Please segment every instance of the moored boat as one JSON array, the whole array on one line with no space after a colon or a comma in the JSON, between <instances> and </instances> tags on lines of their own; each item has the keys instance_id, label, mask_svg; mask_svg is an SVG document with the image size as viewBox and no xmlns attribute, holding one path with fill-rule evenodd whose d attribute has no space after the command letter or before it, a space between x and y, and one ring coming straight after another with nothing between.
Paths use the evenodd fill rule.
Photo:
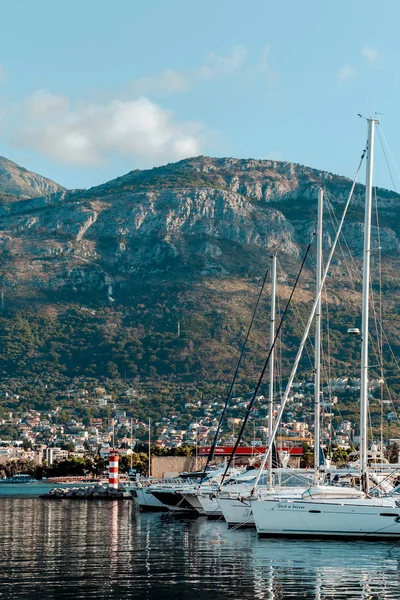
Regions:
<instances>
[{"instance_id":1,"label":"moored boat","mask_svg":"<svg viewBox=\"0 0 400 600\"><path fill-rule=\"evenodd\" d=\"M260 499L254 501L252 509L257 530L260 536L320 537L329 538L400 539L400 503L395 496L373 497L369 494L370 476L368 462L368 383L369 305L371 236L372 184L374 137L376 119L370 118L368 122L368 143L360 162L359 171L363 158L367 153L367 164L364 229L363 272L361 359L360 413L360 464L359 475L360 489L348 487L311 487L303 493L302 498L298 500ZM287 397L285 393L280 412L281 417ZM333 246L324 275L324 279L334 250ZM301 344L296 360L301 356ZM307 327L302 342L308 333ZM316 303L312 309L315 314ZM319 290L320 296L322 283Z\"/></svg>"}]
</instances>

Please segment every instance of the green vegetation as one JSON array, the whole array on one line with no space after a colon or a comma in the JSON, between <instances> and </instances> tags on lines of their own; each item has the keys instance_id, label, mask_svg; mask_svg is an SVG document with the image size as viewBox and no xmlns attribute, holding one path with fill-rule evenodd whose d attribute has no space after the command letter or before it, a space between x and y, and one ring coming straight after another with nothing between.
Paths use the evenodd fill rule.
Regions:
<instances>
[{"instance_id":1,"label":"green vegetation","mask_svg":"<svg viewBox=\"0 0 400 600\"><path fill-rule=\"evenodd\" d=\"M83 476L96 478L107 476L108 461L102 458L99 454L88 453L83 457L71 456L69 459L57 460L50 466L45 463L39 466L36 462L29 460L10 460L0 466L0 477L11 477L18 473L26 473L37 479L48 477ZM130 468L136 469L139 474L148 474L148 452L140 449L141 448L146 449L145 444L141 444L138 451L133 452L131 456L125 455L121 455L119 459L119 473L128 473ZM195 456L195 446L183 446L176 448L160 448L151 446L151 456Z\"/></svg>"},{"instance_id":2,"label":"green vegetation","mask_svg":"<svg viewBox=\"0 0 400 600\"><path fill-rule=\"evenodd\" d=\"M58 202L20 201L0 190L0 200L5 211L2 230L6 231L1 274L5 296L0 315L0 418L6 420L7 411L62 409L56 419L65 424L72 415L88 425L92 417L111 418L114 403L140 419L161 417L184 412L184 404L201 399L210 402L217 396L224 398L233 374L263 276L270 259L271 244L284 245L279 254L279 308L282 313L302 255L314 225L316 213L315 187L322 184L338 217L351 184L348 179L296 165L199 157L145 171L138 170L91 190L70 192ZM324 325L324 360L329 376L358 376L359 340L346 335L348 327L360 327L360 256L363 186L357 185L354 201L350 208L346 244L351 246L356 262L339 252L327 284L328 307L324 307L324 317L329 317L329 327ZM395 356L385 342L386 383L395 407L399 407L400 375L396 357L400 357L400 286L397 274L396 236L400 226L397 194L378 189L378 200L383 202L379 222L391 231L382 230L384 323ZM281 335L279 378L285 384L314 295L315 248L309 256ZM253 390L268 350L269 304L266 291L245 353L235 392L236 396ZM348 393L339 398L339 418L355 419L358 401ZM313 371L311 343L300 362L299 377L307 379ZM113 398L107 406L98 407L93 390L101 384ZM94 209L98 218L79 238L83 214ZM145 228L132 229L132 215L137 207L148 220ZM179 223L174 230L164 227L173 206ZM378 402L371 401L371 423L376 429L379 418ZM16 431L6 424L0 431L0 440L16 436ZM66 394L68 388L89 390L90 402L78 394ZM335 230L328 217L325 225L326 247ZM190 215L200 228L179 212L188 210L184 197L190 198ZM129 386L141 392L132 400L123 395ZM148 192L155 196L151 211L144 199ZM198 205L193 200L195 187L204 194ZM236 210L234 202L248 206L249 214ZM378 254L373 253L372 267L376 275ZM371 366L371 377L379 377L379 367ZM394 426L385 423L385 434L394 433ZM185 410L184 425L192 418L191 410ZM34 226L25 225L33 216ZM268 392L265 383L259 393ZM136 432L140 440L145 430ZM379 363L372 354L371 364Z\"/></svg>"}]
</instances>

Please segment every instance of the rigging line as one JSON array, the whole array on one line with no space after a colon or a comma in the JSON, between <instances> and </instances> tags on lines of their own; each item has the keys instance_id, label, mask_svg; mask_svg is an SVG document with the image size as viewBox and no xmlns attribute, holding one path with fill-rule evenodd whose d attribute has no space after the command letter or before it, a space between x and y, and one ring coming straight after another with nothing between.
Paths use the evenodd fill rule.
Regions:
<instances>
[{"instance_id":1,"label":"rigging line","mask_svg":"<svg viewBox=\"0 0 400 600\"><path fill-rule=\"evenodd\" d=\"M384 380L384 366L383 343L383 318L382 285L382 253L380 229L379 211L377 194L375 186L375 205L378 246L378 271L379 277L378 281L379 289L379 321L380 327L379 334L380 332L379 338L381 361L380 360L381 368L380 370L381 380ZM381 451L383 451L383 386L381 383L380 388L381 418L381 428L380 435Z\"/></svg>"},{"instance_id":2,"label":"rigging line","mask_svg":"<svg viewBox=\"0 0 400 600\"><path fill-rule=\"evenodd\" d=\"M391 406L393 410L392 412L394 412L396 417L397 422L400 422L393 399L390 389L387 384L385 380L384 381L383 385L384 385L387 391L388 396L391 403Z\"/></svg>"},{"instance_id":3,"label":"rigging line","mask_svg":"<svg viewBox=\"0 0 400 600\"><path fill-rule=\"evenodd\" d=\"M376 341L371 332L370 336L370 340L373 350L377 364L380 368L380 373L382 376L383 359L383 355L381 350L380 341L380 335L379 333L381 326L377 315L375 303L375 297L373 289L371 284L370 289L371 305L373 316L375 329Z\"/></svg>"},{"instance_id":4,"label":"rigging line","mask_svg":"<svg viewBox=\"0 0 400 600\"><path fill-rule=\"evenodd\" d=\"M373 315L376 334L376 341L370 333L370 340L378 365L380 368L380 375L383 380L383 330L382 307L382 273L380 233L376 187L374 187L375 199L376 223L378 243L378 259L379 267L378 265L379 279L379 319L377 315L375 293L371 281L370 283L370 291L372 311ZM382 428L382 419L381 422L381 442L383 437ZM353 280L350 281L353 285L353 290L355 291ZM381 403L381 414L384 406Z\"/></svg>"},{"instance_id":5,"label":"rigging line","mask_svg":"<svg viewBox=\"0 0 400 600\"><path fill-rule=\"evenodd\" d=\"M321 368L322 378L326 381L326 385L324 387L323 385L322 396L325 405L328 404L329 406L329 416L326 410L327 406L322 406L322 416L321 425L325 423L331 434L334 430L333 425L333 419L332 415L335 411L335 418L340 417L343 421L344 419L339 407L336 405L334 410L333 404L331 383L328 378L328 368L329 370L328 362L330 359L330 350L328 346L328 352L325 352L324 347L322 347L321 356L322 354L322 363ZM328 451L331 451L332 439L333 438L329 437L328 447ZM328 402L325 402L325 398L324 389L327 388ZM328 360L327 362L326 355L328 353Z\"/></svg>"},{"instance_id":6,"label":"rigging line","mask_svg":"<svg viewBox=\"0 0 400 600\"><path fill-rule=\"evenodd\" d=\"M277 388L278 396L279 398L282 391L283 384L282 383L283 374L282 371L282 333L281 331L278 340L278 345L277 349L278 361L277 359L276 364L277 378L276 376L277 384ZM278 320L281 316L281 309L280 296L281 295L277 294L277 314ZM279 266L279 261L277 261L277 262ZM277 396L276 392L274 396Z\"/></svg>"},{"instance_id":7,"label":"rigging line","mask_svg":"<svg viewBox=\"0 0 400 600\"><path fill-rule=\"evenodd\" d=\"M369 429L369 433L371 440L371 444L373 444L374 440L374 433L373 429L371 413L370 408L370 404L368 407L368 413Z\"/></svg>"},{"instance_id":8,"label":"rigging line","mask_svg":"<svg viewBox=\"0 0 400 600\"><path fill-rule=\"evenodd\" d=\"M379 135L379 133L381 134L390 157L392 161L394 167L396 171L397 175L400 181L400 174L393 156L388 143L385 136L382 128L380 124L377 128L378 132Z\"/></svg>"},{"instance_id":9,"label":"rigging line","mask_svg":"<svg viewBox=\"0 0 400 600\"><path fill-rule=\"evenodd\" d=\"M371 337L371 342L376 359L378 363L380 376L384 380L384 374L383 367L384 363L383 346L383 336L384 332L383 325L382 298L382 283L381 260L381 252L379 248L379 306L378 304L379 318L377 315L375 295L371 282L370 287L371 303L376 333L376 340ZM378 230L378 244L380 249L380 240L379 227Z\"/></svg>"},{"instance_id":10,"label":"rigging line","mask_svg":"<svg viewBox=\"0 0 400 600\"><path fill-rule=\"evenodd\" d=\"M376 334L376 340L380 339L377 316L376 315L374 292L372 287L372 283L370 283L370 287ZM354 292L356 291L353 276L350 270L344 251L339 240L339 246L349 276L350 282ZM371 334L371 341L377 361L382 369L383 358L382 353L376 348L375 341ZM343 239L347 249L354 268L357 273L359 270L355 262L355 260L351 252L344 234L342 234ZM327 204L332 222L333 220L337 221L332 203L328 200ZM379 252L381 252L380 247L380 243L379 220L377 215L378 244ZM376 210L377 210L376 187L375 188L375 194ZM381 272L380 270L380 293L381 291ZM379 307L383 307L381 303Z\"/></svg>"},{"instance_id":11,"label":"rigging line","mask_svg":"<svg viewBox=\"0 0 400 600\"><path fill-rule=\"evenodd\" d=\"M355 277L354 270L357 274L362 273L356 269L355 260L351 252L345 237L344 238L344 234L342 237L349 256L351 261L348 261L348 257L346 255L345 250L339 238L338 242L339 250L341 254L346 268L350 283L350 284L355 292ZM340 277L344 277L344 273L341 272L337 275L340 282ZM352 270L350 267L349 262L352 263ZM337 220L335 216L336 225L337 227ZM327 209L331 210L330 209L329 204Z\"/></svg>"},{"instance_id":12,"label":"rigging line","mask_svg":"<svg viewBox=\"0 0 400 600\"><path fill-rule=\"evenodd\" d=\"M303 337L297 353L281 404L272 432L272 434L269 438L269 443L261 463L259 471L252 492L254 494L262 472L271 453L272 447L288 398L295 375L301 358L305 342L312 324L323 287L325 283L335 250L339 239L350 202L352 198L358 177L361 169L362 163L365 157L367 148L365 147L362 153L358 166L343 212L338 229L335 236L321 280L319 289L316 295Z\"/></svg>"},{"instance_id":13,"label":"rigging line","mask_svg":"<svg viewBox=\"0 0 400 600\"><path fill-rule=\"evenodd\" d=\"M397 193L396 185L395 185L391 170L388 162L384 146L382 141L381 132L380 134L380 129L379 127L377 128L378 134L378 135L381 147L385 160L393 187L393 188Z\"/></svg>"},{"instance_id":14,"label":"rigging line","mask_svg":"<svg viewBox=\"0 0 400 600\"><path fill-rule=\"evenodd\" d=\"M296 305L293 305L293 313L296 323L296 330L293 330L297 336L301 337L301 333L302 329L304 330L305 323L303 318L299 309ZM305 349L310 366L312 372L314 367L312 359L310 354L314 354L314 346L311 339L308 339L307 342L310 347L311 345L311 353L306 343Z\"/></svg>"},{"instance_id":15,"label":"rigging line","mask_svg":"<svg viewBox=\"0 0 400 600\"><path fill-rule=\"evenodd\" d=\"M282 357L283 337L283 331L281 330L277 339L277 352L275 352L275 356L279 355L278 364L276 365L277 375L277 387L275 393L275 398L282 398L283 388L283 361ZM282 308L281 303L280 294L277 294L277 315L276 313L277 320L280 320L282 313ZM277 259L277 266L280 271L280 277L286 281L285 277L285 273L279 259ZM266 442L266 446L268 442L268 431L267 433Z\"/></svg>"},{"instance_id":16,"label":"rigging line","mask_svg":"<svg viewBox=\"0 0 400 600\"><path fill-rule=\"evenodd\" d=\"M300 311L298 307L294 303L292 311L295 321L295 325L293 328L294 333L300 337L301 335L302 327L304 330L305 323ZM312 362L310 351L307 346L305 348L309 363L312 371L313 369L313 360ZM311 353L314 353L314 348L313 344L311 340L307 340L311 348ZM285 281L285 285L288 289L289 285L286 277L284 277Z\"/></svg>"},{"instance_id":17,"label":"rigging line","mask_svg":"<svg viewBox=\"0 0 400 600\"><path fill-rule=\"evenodd\" d=\"M255 401L271 356L276 344L279 334L288 311L305 263L311 247L314 238L316 234L315 230L308 245L293 287L275 334L273 342L271 345L265 361L255 389L247 407L245 415L236 441L228 460L226 468L221 481L220 486L222 485L236 452L238 446L240 442L251 411Z\"/></svg>"},{"instance_id":18,"label":"rigging line","mask_svg":"<svg viewBox=\"0 0 400 600\"><path fill-rule=\"evenodd\" d=\"M353 268L356 275L360 276L361 270L357 266L355 259L350 249L349 245L345 236L343 232L342 232L341 236L348 253ZM354 273L352 273L349 266L347 262L346 256L339 238L339 242L338 242L341 253L347 269L350 281L354 290ZM331 202L328 197L327 205L330 217L332 224L335 223L338 228L338 222L334 208Z\"/></svg>"},{"instance_id":19,"label":"rigging line","mask_svg":"<svg viewBox=\"0 0 400 600\"><path fill-rule=\"evenodd\" d=\"M326 285L324 289L324 294L326 317L326 329L327 333L326 337L328 350L327 355L328 386L328 393L330 409L331 414L333 411L333 400L332 389L331 358L331 352L330 329L330 319L329 306ZM330 425L330 430L329 447L330 455L332 455L332 435L333 429L332 418L331 416ZM340 416L342 418L340 410L336 409Z\"/></svg>"},{"instance_id":20,"label":"rigging line","mask_svg":"<svg viewBox=\"0 0 400 600\"><path fill-rule=\"evenodd\" d=\"M207 459L200 481L200 486L205 476L207 469L211 461L214 457L215 450L218 440L218 438L222 424L227 408L232 396L238 373L245 351L247 344L253 325L260 301L270 270L270 266L269 264L263 279L262 285L259 292L245 339L243 343L241 351L234 374L224 406L224 407L221 413L217 428Z\"/></svg>"},{"instance_id":21,"label":"rigging line","mask_svg":"<svg viewBox=\"0 0 400 600\"><path fill-rule=\"evenodd\" d=\"M327 205L330 213L330 218L334 220L336 224L336 227L338 227L338 218L336 217L336 213L333 202L330 198L330 194L326 191L325 196L325 197L327 201ZM357 273L359 270L355 262L355 260L350 249L345 235L343 231L342 230L340 238L343 238L343 241L349 253L350 258L352 259L353 265Z\"/></svg>"},{"instance_id":22,"label":"rigging line","mask_svg":"<svg viewBox=\"0 0 400 600\"><path fill-rule=\"evenodd\" d=\"M397 358L395 355L385 330L383 330L383 335L385 339L387 345L390 351L391 356L398 370L400 371L400 363L399 363ZM393 370L395 369L390 369Z\"/></svg>"}]
</instances>

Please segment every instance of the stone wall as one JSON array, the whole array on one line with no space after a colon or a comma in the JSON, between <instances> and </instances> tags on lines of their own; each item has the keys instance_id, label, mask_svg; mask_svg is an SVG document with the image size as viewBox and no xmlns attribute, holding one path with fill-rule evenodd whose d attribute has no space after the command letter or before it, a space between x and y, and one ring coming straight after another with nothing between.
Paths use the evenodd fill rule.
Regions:
<instances>
[{"instance_id":1,"label":"stone wall","mask_svg":"<svg viewBox=\"0 0 400 600\"><path fill-rule=\"evenodd\" d=\"M175 476L183 472L191 472L204 467L206 461L206 457L198 457L196 466L196 457L168 456L166 457L152 457L151 461L152 469L152 476L158 478L163 478Z\"/></svg>"}]
</instances>

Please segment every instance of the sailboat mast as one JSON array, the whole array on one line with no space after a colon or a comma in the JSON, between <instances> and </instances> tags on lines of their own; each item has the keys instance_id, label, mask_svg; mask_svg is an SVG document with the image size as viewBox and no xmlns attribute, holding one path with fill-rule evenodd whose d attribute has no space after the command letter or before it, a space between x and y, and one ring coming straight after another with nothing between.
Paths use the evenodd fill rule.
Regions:
<instances>
[{"instance_id":1,"label":"sailboat mast","mask_svg":"<svg viewBox=\"0 0 400 600\"><path fill-rule=\"evenodd\" d=\"M273 408L274 386L274 358L275 352L274 348L275 332L276 304L276 267L277 261L276 256L272 256L271 267L271 302L270 325L270 346L271 350L269 366L269 394L268 417L268 439L270 444L272 440L273 422ZM273 473L272 454L271 452L268 467L268 481L269 485L272 485Z\"/></svg>"},{"instance_id":2,"label":"sailboat mast","mask_svg":"<svg viewBox=\"0 0 400 600\"><path fill-rule=\"evenodd\" d=\"M149 418L148 421L148 476L151 477L151 418Z\"/></svg>"},{"instance_id":3,"label":"sailboat mast","mask_svg":"<svg viewBox=\"0 0 400 600\"><path fill-rule=\"evenodd\" d=\"M371 233L372 196L373 174L374 142L375 125L378 121L371 118L368 121L368 136L366 178L365 205L364 236L363 271L362 308L362 333L361 356L361 374L360 397L360 469L361 487L364 492L368 492L368 479L367 475L368 461L368 439L367 435L368 417L368 385L369 379L368 375L369 361L368 347L369 343L369 297L370 275Z\"/></svg>"},{"instance_id":4,"label":"sailboat mast","mask_svg":"<svg viewBox=\"0 0 400 600\"><path fill-rule=\"evenodd\" d=\"M317 483L319 479L320 435L320 400L321 396L320 389L321 343L321 295L320 291L322 275L322 240L323 206L323 189L318 189L318 208L317 231L317 236L316 240L317 250L316 281L316 285L317 303L315 317L315 350L314 373L314 482Z\"/></svg>"}]
</instances>

